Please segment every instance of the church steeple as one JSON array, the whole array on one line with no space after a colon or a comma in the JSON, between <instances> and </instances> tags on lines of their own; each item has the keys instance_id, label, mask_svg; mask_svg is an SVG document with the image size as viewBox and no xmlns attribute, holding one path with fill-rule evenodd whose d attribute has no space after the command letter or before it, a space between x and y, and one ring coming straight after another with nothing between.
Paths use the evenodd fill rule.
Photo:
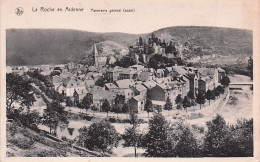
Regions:
<instances>
[{"instance_id":1,"label":"church steeple","mask_svg":"<svg viewBox=\"0 0 260 162\"><path fill-rule=\"evenodd\" d=\"M99 66L98 61L98 52L95 41L93 47L93 52L92 53L94 56L95 63L95 67L98 67Z\"/></svg>"}]
</instances>

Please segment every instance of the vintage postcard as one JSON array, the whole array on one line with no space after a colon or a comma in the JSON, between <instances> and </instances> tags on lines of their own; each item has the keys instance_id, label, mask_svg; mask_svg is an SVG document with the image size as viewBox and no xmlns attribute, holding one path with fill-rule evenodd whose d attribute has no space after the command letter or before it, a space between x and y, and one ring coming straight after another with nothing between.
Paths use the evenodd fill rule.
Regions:
<instances>
[{"instance_id":1,"label":"vintage postcard","mask_svg":"<svg viewBox=\"0 0 260 162\"><path fill-rule=\"evenodd\" d=\"M200 0L196 1L168 0L157 1L153 0L95 1L55 1L47 0L31 1L5 0L1 3L1 79L0 83L1 99L1 138L0 161L74 161L144 161L259 161L259 132L259 86L260 0Z\"/></svg>"}]
</instances>

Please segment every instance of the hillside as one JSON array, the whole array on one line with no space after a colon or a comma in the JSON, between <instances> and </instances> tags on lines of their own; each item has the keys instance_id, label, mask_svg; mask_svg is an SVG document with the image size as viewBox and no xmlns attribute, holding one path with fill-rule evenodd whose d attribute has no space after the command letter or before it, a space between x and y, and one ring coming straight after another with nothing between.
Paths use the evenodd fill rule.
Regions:
<instances>
[{"instance_id":1,"label":"hillside","mask_svg":"<svg viewBox=\"0 0 260 162\"><path fill-rule=\"evenodd\" d=\"M111 51L127 48L128 45L132 44L141 36L146 40L150 34L143 34L139 35L122 33L96 33L84 31L57 29L9 29L7 32L7 65L23 65L46 64L54 64L72 62L76 62L83 58L87 54L91 54L92 45L94 41L98 43L105 44L103 55L107 50L110 54ZM252 32L247 30L234 29L228 28L204 27L173 27L165 28L152 32L161 39L172 40L178 44L182 44L185 42L189 42L190 44L198 46L205 49L210 48L212 49L212 53L216 53L223 56L228 56L228 58L236 58L234 61L238 58L252 56Z\"/></svg>"},{"instance_id":2,"label":"hillside","mask_svg":"<svg viewBox=\"0 0 260 162\"><path fill-rule=\"evenodd\" d=\"M184 27L180 26L178 27L174 27L164 28L156 31L153 33L159 37L159 38L167 40L172 40L182 44L185 42L189 42L191 44L195 46L199 46L203 49L212 49L212 53L218 54L224 56L236 55L236 59L241 56L252 56L253 50L253 41L252 32L248 30L235 29L231 28L206 27L194 27L196 26Z\"/></svg>"},{"instance_id":3,"label":"hillside","mask_svg":"<svg viewBox=\"0 0 260 162\"><path fill-rule=\"evenodd\" d=\"M65 157L69 156L74 157L94 157L102 155L100 153L87 150L81 150L71 147L71 144L68 142L62 141L64 142L54 140L46 137L43 133L38 133L28 128L17 126L19 125L7 123L7 128L6 132L7 138L7 145L6 156L9 157Z\"/></svg>"}]
</instances>

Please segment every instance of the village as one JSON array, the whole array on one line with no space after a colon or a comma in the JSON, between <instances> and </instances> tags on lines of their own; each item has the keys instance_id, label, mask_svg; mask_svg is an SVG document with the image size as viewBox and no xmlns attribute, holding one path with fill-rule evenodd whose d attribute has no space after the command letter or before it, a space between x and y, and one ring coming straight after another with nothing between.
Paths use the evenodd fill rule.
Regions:
<instances>
[{"instance_id":1,"label":"village","mask_svg":"<svg viewBox=\"0 0 260 162\"><path fill-rule=\"evenodd\" d=\"M96 44L94 43L92 53L95 61L93 66L85 67L81 64L72 63L56 65L48 65L11 67L7 67L7 73L10 72L17 73L21 75L27 72L39 71L42 76L51 76L52 86L53 89L64 96L70 98L75 106L86 96L90 96L92 106L99 111L107 111L102 109L102 105L106 99L109 103L111 108L117 106L117 108L121 113L124 105L127 104L131 110L138 112L145 111L145 105L147 98L152 101L153 106L163 109L166 103L167 99L169 99L174 108L176 104L175 100L179 94L183 98L189 95L193 96L197 96L199 92L205 93L209 90L213 91L215 89L220 85L222 79L225 75L225 71L219 67L215 68L208 68L204 67L198 68L182 66L176 64L168 67L155 69L151 68L148 68L138 64L125 68L118 66L106 68L107 57L99 54ZM165 53L165 48L159 48L154 44L154 54ZM173 54L176 55L177 52Z\"/></svg>"},{"instance_id":2,"label":"village","mask_svg":"<svg viewBox=\"0 0 260 162\"><path fill-rule=\"evenodd\" d=\"M84 143L77 144L83 136L82 130L88 126L89 129L93 123L101 123L105 120L111 123L112 127L124 138L125 133L130 129L133 118L136 115L137 126L133 124L134 129L140 128L140 138L149 132L148 126L155 117L157 113L161 114L170 122L177 124L179 123L191 125L197 141L202 141L205 127L207 127L206 122L212 119L218 114L225 116L232 114L233 108L229 101L239 94L229 91L233 89L245 90L240 88L229 86L231 82L241 79L248 80L248 77L237 75L227 75L225 70L220 67L192 66L192 64L204 59L208 59L214 57L212 53L208 58L192 55L187 51L185 52L190 45L176 45L173 41L168 42L162 41L153 35L146 42L140 36L135 45L129 46L128 51L124 50L120 51L120 58L113 54L106 54L94 41L91 54L92 59L88 60L91 64L85 64L81 61L62 64L48 65L7 66L5 73L19 76L29 83L32 89L28 96L32 95L31 100L27 99L29 103L27 109L21 109L25 113L31 113L35 115L25 120L25 126L29 122L29 127L39 131L43 131L50 137L58 141L65 141L73 143L73 147L84 150ZM129 155L134 146L135 152L134 157L139 151L140 156L144 156L145 151L143 147L138 147L136 142L125 147L123 141L127 142L127 139L120 139L117 147L113 149L112 153L106 154L106 156L125 156ZM15 118L15 113L12 106L8 106L8 121L12 123ZM251 100L251 90L247 87L246 92L247 97ZM202 50L197 47L192 47L197 52ZM14 102L15 107L19 112L19 105ZM237 115L241 116L242 112L248 110L243 108L243 111ZM231 107L230 110L225 109L226 106ZM89 149L98 151L91 146ZM252 59L247 62L252 64ZM33 120L26 123L26 120ZM225 118L228 122L230 118ZM236 121L232 118L231 122ZM250 113L247 118L251 117ZM116 139L119 137L112 137Z\"/></svg>"}]
</instances>

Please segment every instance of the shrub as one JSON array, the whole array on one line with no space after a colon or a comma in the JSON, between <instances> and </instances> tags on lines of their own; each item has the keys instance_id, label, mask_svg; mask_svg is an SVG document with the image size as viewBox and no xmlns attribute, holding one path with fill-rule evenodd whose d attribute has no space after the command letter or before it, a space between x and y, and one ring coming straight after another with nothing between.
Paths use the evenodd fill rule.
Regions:
<instances>
[{"instance_id":1,"label":"shrub","mask_svg":"<svg viewBox=\"0 0 260 162\"><path fill-rule=\"evenodd\" d=\"M192 125L192 129L199 132L200 133L204 133L205 130L204 127L195 125Z\"/></svg>"},{"instance_id":2,"label":"shrub","mask_svg":"<svg viewBox=\"0 0 260 162\"><path fill-rule=\"evenodd\" d=\"M65 157L66 155L66 151L62 150L39 150L25 154L25 157Z\"/></svg>"},{"instance_id":3,"label":"shrub","mask_svg":"<svg viewBox=\"0 0 260 162\"><path fill-rule=\"evenodd\" d=\"M10 142L18 147L22 149L31 149L33 147L34 143L35 142L31 139L27 139L23 138L23 139L19 137L20 138L10 139L9 142Z\"/></svg>"}]
</instances>

